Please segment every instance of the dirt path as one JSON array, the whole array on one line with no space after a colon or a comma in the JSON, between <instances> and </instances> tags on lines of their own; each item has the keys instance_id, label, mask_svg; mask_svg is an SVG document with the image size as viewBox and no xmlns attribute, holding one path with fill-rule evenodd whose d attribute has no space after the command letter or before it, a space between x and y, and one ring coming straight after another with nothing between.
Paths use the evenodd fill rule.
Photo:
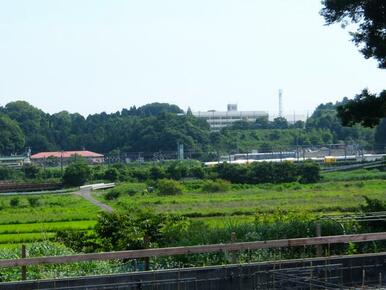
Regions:
<instances>
[{"instance_id":1,"label":"dirt path","mask_svg":"<svg viewBox=\"0 0 386 290\"><path fill-rule=\"evenodd\" d=\"M99 207L103 210L110 213L113 212L113 208L101 202L96 199L91 195L91 191L88 189L84 189L73 193L80 196L89 201L93 204Z\"/></svg>"}]
</instances>

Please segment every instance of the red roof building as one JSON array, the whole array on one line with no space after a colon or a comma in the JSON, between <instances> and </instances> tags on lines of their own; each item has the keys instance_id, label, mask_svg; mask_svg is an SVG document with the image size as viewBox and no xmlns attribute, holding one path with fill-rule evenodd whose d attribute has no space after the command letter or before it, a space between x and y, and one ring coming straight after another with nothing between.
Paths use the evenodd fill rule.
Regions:
<instances>
[{"instance_id":1,"label":"red roof building","mask_svg":"<svg viewBox=\"0 0 386 290\"><path fill-rule=\"evenodd\" d=\"M35 154L30 157L31 161L40 162L41 162L47 159L53 159L57 158L62 160L79 157L83 158L87 160L91 163L103 163L104 159L104 155L102 154L97 153L90 151L82 150L80 151L62 151L44 152L40 152Z\"/></svg>"}]
</instances>

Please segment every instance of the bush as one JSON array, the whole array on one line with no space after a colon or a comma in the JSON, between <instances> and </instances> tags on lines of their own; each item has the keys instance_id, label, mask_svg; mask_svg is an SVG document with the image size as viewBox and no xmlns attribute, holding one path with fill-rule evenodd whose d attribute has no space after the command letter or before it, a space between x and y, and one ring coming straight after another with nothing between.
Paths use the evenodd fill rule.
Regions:
<instances>
[{"instance_id":1,"label":"bush","mask_svg":"<svg viewBox=\"0 0 386 290\"><path fill-rule=\"evenodd\" d=\"M188 166L185 162L181 161L177 161L173 162L167 167L166 172L169 178L171 178L177 180L184 178L188 176L188 172L189 170Z\"/></svg>"},{"instance_id":2,"label":"bush","mask_svg":"<svg viewBox=\"0 0 386 290\"><path fill-rule=\"evenodd\" d=\"M193 177L197 178L202 179L205 177L205 171L203 167L201 166L195 166L191 168L190 167L189 174L192 178Z\"/></svg>"},{"instance_id":3,"label":"bush","mask_svg":"<svg viewBox=\"0 0 386 290\"><path fill-rule=\"evenodd\" d=\"M105 199L109 200L113 200L118 198L119 196L124 195L134 196L136 193L142 192L146 189L146 185L141 183L121 183L114 188L108 191L105 196Z\"/></svg>"},{"instance_id":4,"label":"bush","mask_svg":"<svg viewBox=\"0 0 386 290\"><path fill-rule=\"evenodd\" d=\"M160 195L176 195L181 194L183 190L183 186L177 181L169 179L162 179L157 182L157 188Z\"/></svg>"},{"instance_id":5,"label":"bush","mask_svg":"<svg viewBox=\"0 0 386 290\"><path fill-rule=\"evenodd\" d=\"M154 166L150 168L150 175L151 179L156 180L161 179L166 177L166 173L163 167L158 166Z\"/></svg>"},{"instance_id":6,"label":"bush","mask_svg":"<svg viewBox=\"0 0 386 290\"><path fill-rule=\"evenodd\" d=\"M15 170L4 166L0 166L0 180L8 180L13 179L13 178L15 175Z\"/></svg>"},{"instance_id":7,"label":"bush","mask_svg":"<svg viewBox=\"0 0 386 290\"><path fill-rule=\"evenodd\" d=\"M41 204L39 198L35 196L31 196L27 198L28 201L31 207L37 207Z\"/></svg>"},{"instance_id":8,"label":"bush","mask_svg":"<svg viewBox=\"0 0 386 290\"><path fill-rule=\"evenodd\" d=\"M156 247L165 246L185 235L189 223L187 219L180 216L147 211L134 207L131 211L123 212L103 213L98 217L98 222L95 228L95 232L97 236L102 242L104 250L117 250L140 249L148 247Z\"/></svg>"},{"instance_id":9,"label":"bush","mask_svg":"<svg viewBox=\"0 0 386 290\"><path fill-rule=\"evenodd\" d=\"M112 168L108 168L105 172L104 175L104 179L108 180L112 182L117 181L119 178L119 173L118 169L117 169L113 167L110 167Z\"/></svg>"},{"instance_id":10,"label":"bush","mask_svg":"<svg viewBox=\"0 0 386 290\"><path fill-rule=\"evenodd\" d=\"M299 165L300 169L300 180L298 180L302 183L315 183L321 180L320 172L320 166L316 163L308 161Z\"/></svg>"},{"instance_id":11,"label":"bush","mask_svg":"<svg viewBox=\"0 0 386 290\"><path fill-rule=\"evenodd\" d=\"M131 168L133 169L129 169L128 172L129 176L133 177L134 178L139 181L145 181L149 179L150 179L150 172L148 168Z\"/></svg>"},{"instance_id":12,"label":"bush","mask_svg":"<svg viewBox=\"0 0 386 290\"><path fill-rule=\"evenodd\" d=\"M227 180L233 183L246 183L250 184L267 183L289 183L299 181L303 183L312 183L320 180L320 169L318 164L311 162L307 162L300 164L296 164L288 162L254 162L247 165L243 165L223 163L216 166L211 169L217 176L219 178Z\"/></svg>"},{"instance_id":13,"label":"bush","mask_svg":"<svg viewBox=\"0 0 386 290\"><path fill-rule=\"evenodd\" d=\"M11 198L10 201L10 206L13 207L18 207L20 205L20 201L19 197L16 196L16 197Z\"/></svg>"},{"instance_id":14,"label":"bush","mask_svg":"<svg viewBox=\"0 0 386 290\"><path fill-rule=\"evenodd\" d=\"M31 164L24 164L22 168L22 170L26 178L33 179L37 178L41 170L41 169L38 165L30 163Z\"/></svg>"},{"instance_id":15,"label":"bush","mask_svg":"<svg viewBox=\"0 0 386 290\"><path fill-rule=\"evenodd\" d=\"M97 242L99 241L96 236L94 232L89 232L70 230L64 230L62 231L58 231L56 234L55 240L60 243L66 246L79 253L80 252L86 253L90 252L94 252L101 249L103 247Z\"/></svg>"},{"instance_id":16,"label":"bush","mask_svg":"<svg viewBox=\"0 0 386 290\"><path fill-rule=\"evenodd\" d=\"M216 180L205 180L202 185L201 190L204 192L222 192L229 191L231 186L229 182L224 180L218 179Z\"/></svg>"},{"instance_id":17,"label":"bush","mask_svg":"<svg viewBox=\"0 0 386 290\"><path fill-rule=\"evenodd\" d=\"M119 191L115 189L112 189L108 191L105 196L105 199L109 200L113 200L118 198L120 196L120 192Z\"/></svg>"},{"instance_id":18,"label":"bush","mask_svg":"<svg viewBox=\"0 0 386 290\"><path fill-rule=\"evenodd\" d=\"M88 165L82 162L76 162L78 163L73 163L66 167L63 177L63 183L68 186L79 186L84 184L90 177L91 173L90 169Z\"/></svg>"}]
</instances>

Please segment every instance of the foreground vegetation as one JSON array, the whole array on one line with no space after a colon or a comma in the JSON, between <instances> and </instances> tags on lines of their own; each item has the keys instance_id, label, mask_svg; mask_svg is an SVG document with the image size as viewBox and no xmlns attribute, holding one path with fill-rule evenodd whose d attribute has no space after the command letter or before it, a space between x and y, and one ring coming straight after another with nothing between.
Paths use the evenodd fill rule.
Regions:
<instances>
[{"instance_id":1,"label":"foreground vegetation","mask_svg":"<svg viewBox=\"0 0 386 290\"><path fill-rule=\"evenodd\" d=\"M81 197L66 192L66 194L51 194L29 195L0 196L0 248L11 247L15 244L36 242L37 241L52 240L56 232L62 230L92 230L95 224L99 209Z\"/></svg>"},{"instance_id":2,"label":"foreground vegetation","mask_svg":"<svg viewBox=\"0 0 386 290\"><path fill-rule=\"evenodd\" d=\"M232 185L229 191L221 192L205 193L187 189L190 182L185 182L184 193L180 195L162 196L156 192L150 193L144 193L140 192L128 194L127 190L145 188L145 184L133 184L117 187L121 192L116 198L108 200L108 192L98 192L93 195L100 200L119 210L128 210L132 208L147 208L160 213L164 212L175 213L190 217L252 216L258 213L269 213L278 208L287 211L316 212L351 212L357 209L364 200L363 195L382 200L386 199L385 192L386 181L376 179L367 181L337 182L326 182L309 185L294 183L275 185L264 184L260 185Z\"/></svg>"},{"instance_id":3,"label":"foreground vegetation","mask_svg":"<svg viewBox=\"0 0 386 290\"><path fill-rule=\"evenodd\" d=\"M94 192L93 196L102 202L110 205L116 210L114 214L101 214L99 209L79 196L68 193L50 194L0 196L0 258L17 257L20 252L20 243L27 244L30 256L49 255L61 255L79 252L88 252L144 248L229 242L232 232L236 233L237 241L247 241L315 236L315 224L321 214L331 214L348 213L363 210L369 211L382 209L386 203L385 189L386 183L384 172L377 170L356 170L347 174L337 173L323 173L319 183L307 184L296 182L273 184L236 184L220 179L199 179L183 178L179 180L161 179L144 182L122 182L113 189ZM106 273L143 269L144 265L142 260L125 262L80 263L58 266L30 267L29 272L30 278L41 278ZM150 262L152 269L229 263L231 257L226 253L218 253L165 258L152 258ZM267 260L271 259L304 257L315 255L315 249L311 247L276 251L270 250L240 252L239 258L242 262ZM362 246L353 244L326 248L331 253L337 254L372 251L382 249L383 243ZM363 225L350 221L345 225L346 233L356 233L382 229L368 224ZM322 235L342 234L342 228L337 223L322 221ZM2 281L18 279L20 275L19 269L2 269L0 275ZM364 196L380 201L370 207Z\"/></svg>"},{"instance_id":4,"label":"foreground vegetation","mask_svg":"<svg viewBox=\"0 0 386 290\"><path fill-rule=\"evenodd\" d=\"M346 173L323 173L321 182L312 184L304 184L295 182L276 184L234 184L218 179L183 179L179 181L165 181L131 182L122 182L115 189L93 192L94 197L117 210L122 212L139 209L148 209L156 213L171 213L201 221L212 227L223 227L230 224L252 222L257 214L272 214L279 209L286 212L294 212L312 214L325 213L352 212L357 210L364 201L363 195L381 200L385 200L386 177L384 172L376 170L358 170ZM0 246L4 247L44 240L52 240L58 231L69 230L82 230L93 231L100 209L79 196L68 193L54 194L23 195L0 196ZM177 190L170 196L170 189L174 189L177 184Z\"/></svg>"}]
</instances>

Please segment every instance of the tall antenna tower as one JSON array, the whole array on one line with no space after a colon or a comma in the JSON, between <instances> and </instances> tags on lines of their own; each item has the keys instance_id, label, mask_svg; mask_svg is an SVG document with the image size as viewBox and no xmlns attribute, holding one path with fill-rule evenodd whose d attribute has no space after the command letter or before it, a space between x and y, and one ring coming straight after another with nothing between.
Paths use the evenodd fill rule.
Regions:
<instances>
[{"instance_id":1,"label":"tall antenna tower","mask_svg":"<svg viewBox=\"0 0 386 290\"><path fill-rule=\"evenodd\" d=\"M279 117L283 117L282 98L283 92L280 88L279 90Z\"/></svg>"}]
</instances>

